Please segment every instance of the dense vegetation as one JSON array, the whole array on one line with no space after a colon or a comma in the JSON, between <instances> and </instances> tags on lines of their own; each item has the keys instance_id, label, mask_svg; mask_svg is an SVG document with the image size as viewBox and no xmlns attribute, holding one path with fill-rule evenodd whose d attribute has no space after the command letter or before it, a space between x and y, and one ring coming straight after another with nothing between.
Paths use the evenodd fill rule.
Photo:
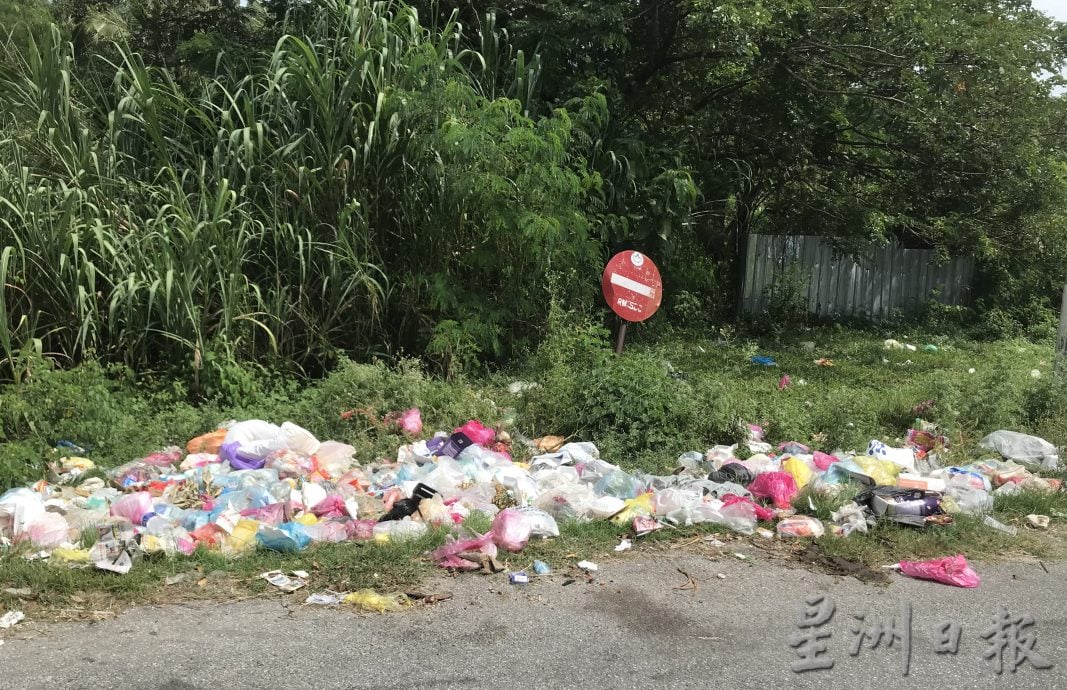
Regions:
<instances>
[{"instance_id":1,"label":"dense vegetation","mask_svg":"<svg viewBox=\"0 0 1067 690\"><path fill-rule=\"evenodd\" d=\"M661 262L670 293L662 320L726 315L732 306L740 251L751 232L802 232L834 236L844 251L880 240L977 255L982 272L974 315L985 331L1008 337L1049 321L1067 260L1064 214L1064 102L1053 95L1067 49L1067 32L1024 0L775 2L500 0L494 2L323 0L314 2L1 0L0 20L11 29L0 62L0 378L23 381L45 356L62 365L95 359L168 372L190 382L193 396L212 396L235 363L320 373L340 358L418 354L447 374L532 351L545 335L549 306L591 308L600 263L621 246L643 249Z\"/></svg>"}]
</instances>

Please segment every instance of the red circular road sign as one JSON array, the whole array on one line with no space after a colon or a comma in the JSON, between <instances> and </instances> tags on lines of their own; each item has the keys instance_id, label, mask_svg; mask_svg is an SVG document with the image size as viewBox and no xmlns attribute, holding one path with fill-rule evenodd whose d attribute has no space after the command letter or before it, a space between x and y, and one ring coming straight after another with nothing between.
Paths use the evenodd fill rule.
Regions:
<instances>
[{"instance_id":1,"label":"red circular road sign","mask_svg":"<svg viewBox=\"0 0 1067 690\"><path fill-rule=\"evenodd\" d=\"M632 322L641 322L651 317L659 308L662 296L662 282L658 269L648 257L636 251L625 251L616 255L610 260L605 268L602 279L602 292L608 304L614 312L627 321Z\"/></svg>"}]
</instances>

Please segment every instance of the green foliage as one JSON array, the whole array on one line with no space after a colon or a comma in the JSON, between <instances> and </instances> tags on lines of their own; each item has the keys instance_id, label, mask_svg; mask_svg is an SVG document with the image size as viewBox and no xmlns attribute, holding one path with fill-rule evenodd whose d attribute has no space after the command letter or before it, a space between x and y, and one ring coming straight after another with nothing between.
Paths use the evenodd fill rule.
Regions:
<instances>
[{"instance_id":1,"label":"green foliage","mask_svg":"<svg viewBox=\"0 0 1067 690\"><path fill-rule=\"evenodd\" d=\"M187 362L187 376L216 351L225 361L282 359L319 372L340 354L429 350L451 372L480 358L503 357L537 338L543 326L544 280L549 270L594 273L600 254L582 207L599 180L572 152L573 123L565 110L528 118L520 100L484 96L481 56L458 47L463 37L455 21L423 30L412 10L400 4L333 0L320 4L249 67L222 54L215 78L177 80L119 43L112 63L91 60L93 69L82 69L57 30L34 45L15 71L0 79L0 109L7 122L24 123L15 136L0 138L0 284L0 342L9 378L17 375L19 352L35 342L44 354L76 361L90 354L134 365ZM205 390L221 372L205 371Z\"/></svg>"}]
</instances>

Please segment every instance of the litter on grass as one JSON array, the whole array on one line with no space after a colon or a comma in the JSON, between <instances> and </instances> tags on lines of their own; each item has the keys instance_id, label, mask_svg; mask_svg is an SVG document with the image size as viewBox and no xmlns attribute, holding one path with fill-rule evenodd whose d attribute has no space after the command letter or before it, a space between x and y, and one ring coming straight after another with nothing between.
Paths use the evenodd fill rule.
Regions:
<instances>
[{"instance_id":1,"label":"litter on grass","mask_svg":"<svg viewBox=\"0 0 1067 690\"><path fill-rule=\"evenodd\" d=\"M1034 475L1034 467L1056 468L1057 448L1040 438L1000 430L984 438L981 445L997 455L962 466L940 465L948 440L935 426L918 419L900 448L875 439L860 453L825 453L800 443L767 444L760 426L748 425L743 460L736 444L683 454L674 473L659 475L627 471L605 459L594 444L549 436L531 440L473 419L455 429L416 440L422 429L420 412L415 408L385 416L385 423L409 436L392 460L361 464L348 444L320 440L291 421L278 425L258 419L231 423L189 441L184 449L166 448L107 471L107 481L85 475L93 465L87 458L65 458L50 468L51 478L0 495L0 538L5 546L28 546L29 557L68 567L89 567L126 574L143 554L190 555L199 548L237 557L254 551L301 552L314 544L357 541L383 543L419 539L433 527L450 533L430 557L442 568L496 573L505 569L497 555L522 551L530 541L559 537L559 520L606 520L631 527L634 539L665 527L714 523L739 533L774 537L767 524L781 537L847 536L864 532L879 519L930 530L952 523L956 514L980 515L990 528L1014 535L1018 530L989 516L995 494L1060 491L1060 481ZM846 483L861 488L854 501L833 512L828 523L795 512L794 501L805 491L800 510L815 509L814 496L835 496ZM285 593L307 587L308 573L271 571L260 576ZM392 610L400 600L374 599L359 592L339 596L339 601L371 610ZM490 516L489 530L476 531L467 520L474 514ZM330 605L334 592L308 596L308 604ZM86 530L97 536L91 549L79 545ZM528 462L512 460L521 443ZM617 552L633 548L632 537L617 545ZM598 566L583 560L577 567L594 572ZM935 404L929 400L915 409L921 413ZM1029 518L1029 525L1043 529L1042 520Z\"/></svg>"}]
</instances>

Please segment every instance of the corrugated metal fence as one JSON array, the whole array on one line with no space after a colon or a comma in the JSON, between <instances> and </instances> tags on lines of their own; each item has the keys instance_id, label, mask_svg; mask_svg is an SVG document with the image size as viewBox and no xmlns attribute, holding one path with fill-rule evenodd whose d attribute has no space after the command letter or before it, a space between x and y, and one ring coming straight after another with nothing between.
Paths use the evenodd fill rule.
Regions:
<instances>
[{"instance_id":1,"label":"corrugated metal fence","mask_svg":"<svg viewBox=\"0 0 1067 690\"><path fill-rule=\"evenodd\" d=\"M934 250L898 248L893 246L872 247L859 257L835 256L830 241L820 236L787 236L749 235L742 301L743 311L762 312L768 304L768 288L792 269L798 270L806 288L809 313L823 316L856 316L878 319L889 317L896 309L905 312L916 309L932 297L946 304L961 305L969 303L974 270L973 257L957 257L944 264L937 264Z\"/></svg>"}]
</instances>

